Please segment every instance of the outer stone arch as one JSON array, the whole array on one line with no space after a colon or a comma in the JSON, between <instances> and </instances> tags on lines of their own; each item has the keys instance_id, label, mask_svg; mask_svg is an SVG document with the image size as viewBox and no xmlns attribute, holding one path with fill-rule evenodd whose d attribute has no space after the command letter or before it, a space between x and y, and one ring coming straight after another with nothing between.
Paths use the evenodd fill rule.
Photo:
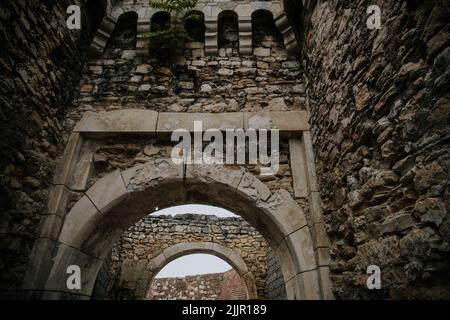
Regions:
<instances>
[{"instance_id":1,"label":"outer stone arch","mask_svg":"<svg viewBox=\"0 0 450 320\"><path fill-rule=\"evenodd\" d=\"M51 292L50 298L87 298L91 296L97 274L103 260L108 254L112 244L118 240L122 232L149 213L176 205L192 203L207 204L224 208L239 214L260 232L274 251L281 267L288 299L323 299L326 295L320 285L318 270L309 228L302 210L286 190L272 192L258 179L241 168L237 169L218 165L175 165L171 159L158 159L122 172L116 171L107 175L95 183L72 208L65 218L57 240L52 244L51 257L37 257L34 265L39 266L37 272L42 279L29 289L35 291L44 292L44 297ZM69 265L79 265L82 271L82 290L69 290L66 285L66 270ZM43 259L50 264L40 263Z\"/></svg>"},{"instance_id":2,"label":"outer stone arch","mask_svg":"<svg viewBox=\"0 0 450 320\"><path fill-rule=\"evenodd\" d=\"M149 290L151 284L158 273L169 263L174 260L183 256L191 254L202 253L214 255L222 259L231 265L242 278L244 281L246 286L248 299L253 300L258 298L254 277L244 261L236 252L229 248L217 243L209 242L187 242L183 243L180 243L166 249L160 254L152 259L146 267L145 270L138 270L136 274L140 274L140 276L137 280L137 285L135 293L137 299L144 299L146 294Z\"/></svg>"}]
</instances>

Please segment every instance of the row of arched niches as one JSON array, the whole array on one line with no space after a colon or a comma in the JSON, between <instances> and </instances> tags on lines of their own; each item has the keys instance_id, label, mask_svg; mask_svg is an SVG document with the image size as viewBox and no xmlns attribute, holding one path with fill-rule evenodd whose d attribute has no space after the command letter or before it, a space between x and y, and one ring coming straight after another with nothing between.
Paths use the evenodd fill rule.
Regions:
<instances>
[{"instance_id":1,"label":"row of arched niches","mask_svg":"<svg viewBox=\"0 0 450 320\"><path fill-rule=\"evenodd\" d=\"M276 45L284 47L292 53L298 52L298 44L301 40L301 29L302 1L285 0L283 4L279 3L280 12L274 14L274 2L269 1L253 2L247 2L249 10L227 10L219 9L214 16L205 15L205 10L201 1L196 8L183 14L183 24L192 41L204 43L205 53L213 55L223 48L230 48L242 54L252 54L254 48L262 46L268 38ZM146 7L146 13L142 14L143 8L139 8L138 1L120 1L112 2L91 0L87 2L85 10L88 14L84 16L85 25L88 30L91 55L109 55L115 49L135 49L144 55L148 53L148 40L143 34L170 28L171 18L168 12L156 10ZM125 2L130 2L132 6L127 6L111 8L112 5L120 5ZM286 8L292 8L288 14L285 12ZM205 7L211 2L204 2ZM295 12L299 13L297 19ZM243 2L239 1L239 6ZM294 5L289 5L290 1Z\"/></svg>"}]
</instances>

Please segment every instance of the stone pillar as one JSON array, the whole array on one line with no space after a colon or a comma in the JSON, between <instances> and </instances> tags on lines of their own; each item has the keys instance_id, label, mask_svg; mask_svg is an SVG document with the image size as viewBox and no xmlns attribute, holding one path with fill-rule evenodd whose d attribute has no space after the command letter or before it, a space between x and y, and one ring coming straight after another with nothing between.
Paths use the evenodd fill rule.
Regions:
<instances>
[{"instance_id":1,"label":"stone pillar","mask_svg":"<svg viewBox=\"0 0 450 320\"><path fill-rule=\"evenodd\" d=\"M137 38L136 51L136 55L139 56L145 57L149 55L148 43L148 39L144 34L149 32L150 30L150 20L148 19L143 18L139 18L137 24Z\"/></svg>"},{"instance_id":2,"label":"stone pillar","mask_svg":"<svg viewBox=\"0 0 450 320\"><path fill-rule=\"evenodd\" d=\"M252 46L252 21L251 16L246 16L248 17L239 17L239 51L241 55L251 55L253 51Z\"/></svg>"},{"instance_id":3,"label":"stone pillar","mask_svg":"<svg viewBox=\"0 0 450 320\"><path fill-rule=\"evenodd\" d=\"M275 17L275 22L278 29L281 33L283 35L284 43L285 46L287 51L291 54L295 54L299 53L300 49L299 45L295 36L295 32L290 24L288 19L285 13L283 12L282 12Z\"/></svg>"},{"instance_id":4,"label":"stone pillar","mask_svg":"<svg viewBox=\"0 0 450 320\"><path fill-rule=\"evenodd\" d=\"M217 33L218 26L218 22L217 17L205 17L205 55L217 55L218 51L218 31Z\"/></svg>"},{"instance_id":5,"label":"stone pillar","mask_svg":"<svg viewBox=\"0 0 450 320\"><path fill-rule=\"evenodd\" d=\"M114 30L117 22L117 19L111 16L106 16L102 21L93 39L89 49L89 54L96 56L100 56L103 52L106 46L107 42Z\"/></svg>"}]
</instances>

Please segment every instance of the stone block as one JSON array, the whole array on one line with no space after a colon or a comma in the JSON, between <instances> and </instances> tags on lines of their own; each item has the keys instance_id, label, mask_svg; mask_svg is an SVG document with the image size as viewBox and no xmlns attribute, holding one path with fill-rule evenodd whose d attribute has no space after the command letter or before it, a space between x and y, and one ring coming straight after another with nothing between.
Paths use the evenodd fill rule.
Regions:
<instances>
[{"instance_id":1,"label":"stone block","mask_svg":"<svg viewBox=\"0 0 450 320\"><path fill-rule=\"evenodd\" d=\"M258 57L266 57L270 56L271 52L271 50L269 48L257 47L253 49L253 54Z\"/></svg>"},{"instance_id":2,"label":"stone block","mask_svg":"<svg viewBox=\"0 0 450 320\"><path fill-rule=\"evenodd\" d=\"M47 206L47 213L60 216L60 217L64 217L68 200L70 193L69 189L68 189L63 185L52 185L50 189Z\"/></svg>"},{"instance_id":3,"label":"stone block","mask_svg":"<svg viewBox=\"0 0 450 320\"><path fill-rule=\"evenodd\" d=\"M223 76L232 76L234 73L234 71L230 69L224 68L220 68L218 71L218 75Z\"/></svg>"},{"instance_id":4,"label":"stone block","mask_svg":"<svg viewBox=\"0 0 450 320\"><path fill-rule=\"evenodd\" d=\"M50 272L47 283L44 288L46 290L60 292L65 292L75 294L90 296L94 287L97 273L102 263L102 261L63 244L59 244L56 255L54 258L54 263ZM66 282L67 280L67 268L72 265L76 265L80 267L81 271L81 290L73 289L68 289Z\"/></svg>"},{"instance_id":5,"label":"stone block","mask_svg":"<svg viewBox=\"0 0 450 320\"><path fill-rule=\"evenodd\" d=\"M321 293L320 282L319 277L318 270L312 270L310 271L304 272L298 275L297 276L298 280L301 284L302 290L303 295L302 295L301 299L308 300L320 300L322 296Z\"/></svg>"},{"instance_id":6,"label":"stone block","mask_svg":"<svg viewBox=\"0 0 450 320\"><path fill-rule=\"evenodd\" d=\"M244 121L246 129L252 128L255 129L276 129L280 130L280 133L291 135L297 135L304 131L309 130L308 116L306 111L281 111L279 112L276 111L272 112L248 112L244 113Z\"/></svg>"},{"instance_id":7,"label":"stone block","mask_svg":"<svg viewBox=\"0 0 450 320\"><path fill-rule=\"evenodd\" d=\"M297 276L294 276L294 277L286 281L285 284L287 299L290 300L299 300L304 299L304 296L302 284Z\"/></svg>"},{"instance_id":8,"label":"stone block","mask_svg":"<svg viewBox=\"0 0 450 320\"><path fill-rule=\"evenodd\" d=\"M167 260L167 259L164 254L159 254L159 255L151 259L147 266L147 269L156 274L158 272L159 272L162 267L166 264Z\"/></svg>"},{"instance_id":9,"label":"stone block","mask_svg":"<svg viewBox=\"0 0 450 320\"><path fill-rule=\"evenodd\" d=\"M116 171L107 175L103 178L98 181L88 190L86 194L98 210L102 213L107 213L112 207L120 202L127 195L127 191L120 171Z\"/></svg>"},{"instance_id":10,"label":"stone block","mask_svg":"<svg viewBox=\"0 0 450 320\"><path fill-rule=\"evenodd\" d=\"M297 260L299 264L299 271L304 272L318 268L315 259L315 253L313 247L313 243L311 239L311 235L308 227L304 227L299 230L293 233L286 237L286 242L291 249L291 252L295 252Z\"/></svg>"},{"instance_id":11,"label":"stone block","mask_svg":"<svg viewBox=\"0 0 450 320\"><path fill-rule=\"evenodd\" d=\"M158 133L165 133L169 134L178 129L184 129L190 132L194 132L194 121L200 121L202 124L202 128L203 132L210 129L215 129L222 130L243 128L243 114L238 112L233 113L219 113L211 114L203 113L199 114L191 113L160 113L158 121L157 130Z\"/></svg>"},{"instance_id":12,"label":"stone block","mask_svg":"<svg viewBox=\"0 0 450 320\"><path fill-rule=\"evenodd\" d=\"M265 201L269 199L272 194L268 187L262 182L251 174L247 173L243 177L238 187L238 189L242 191L252 198L256 200L260 200Z\"/></svg>"},{"instance_id":13,"label":"stone block","mask_svg":"<svg viewBox=\"0 0 450 320\"><path fill-rule=\"evenodd\" d=\"M43 216L40 227L40 237L55 240L57 239L60 232L61 231L62 221L61 217L56 215L51 214L49 215Z\"/></svg>"},{"instance_id":14,"label":"stone block","mask_svg":"<svg viewBox=\"0 0 450 320\"><path fill-rule=\"evenodd\" d=\"M289 142L290 162L290 166L292 174L293 185L295 197L300 198L306 198L308 195L306 168L304 149L303 145L300 139L290 139Z\"/></svg>"},{"instance_id":15,"label":"stone block","mask_svg":"<svg viewBox=\"0 0 450 320\"><path fill-rule=\"evenodd\" d=\"M75 132L70 135L66 148L65 148L63 156L56 166L55 173L53 180L53 184L58 185L64 185L68 186L71 178L75 169L76 161L79 152L82 144L83 143L83 139L80 134Z\"/></svg>"},{"instance_id":16,"label":"stone block","mask_svg":"<svg viewBox=\"0 0 450 320\"><path fill-rule=\"evenodd\" d=\"M329 266L330 262L330 249L328 248L318 248L316 249L315 249L317 265L320 267L325 266Z\"/></svg>"},{"instance_id":17,"label":"stone block","mask_svg":"<svg viewBox=\"0 0 450 320\"><path fill-rule=\"evenodd\" d=\"M322 205L321 197L319 192L314 191L310 193L309 198L310 214L310 218L309 225L312 225L316 223L323 222Z\"/></svg>"},{"instance_id":18,"label":"stone block","mask_svg":"<svg viewBox=\"0 0 450 320\"><path fill-rule=\"evenodd\" d=\"M302 136L302 140L304 147L306 159L309 192L318 192L319 190L316 173L315 160L312 144L311 134L309 130L303 132Z\"/></svg>"},{"instance_id":19,"label":"stone block","mask_svg":"<svg viewBox=\"0 0 450 320\"><path fill-rule=\"evenodd\" d=\"M314 224L310 227L312 239L313 240L314 248L327 248L331 245L330 244L328 236L325 231L324 224L323 222L319 222Z\"/></svg>"},{"instance_id":20,"label":"stone block","mask_svg":"<svg viewBox=\"0 0 450 320\"><path fill-rule=\"evenodd\" d=\"M59 236L59 241L73 247L78 248L81 246L84 239L95 227L95 225L98 221L100 213L88 197L84 196L78 201L67 215L64 222L61 232Z\"/></svg>"},{"instance_id":21,"label":"stone block","mask_svg":"<svg viewBox=\"0 0 450 320\"><path fill-rule=\"evenodd\" d=\"M96 148L95 143L91 140L84 143L77 161L76 164L73 177L71 182L71 190L76 191L85 191L87 187L87 184L93 170L93 159Z\"/></svg>"},{"instance_id":22,"label":"stone block","mask_svg":"<svg viewBox=\"0 0 450 320\"><path fill-rule=\"evenodd\" d=\"M295 277L295 275L299 272L298 268L299 267L294 264L293 258L296 258L290 255L290 252L287 243L283 240L278 247L274 252L281 269L283 276L285 282Z\"/></svg>"},{"instance_id":23,"label":"stone block","mask_svg":"<svg viewBox=\"0 0 450 320\"><path fill-rule=\"evenodd\" d=\"M336 298L335 297L332 290L333 286L333 285L330 278L330 272L329 267L320 267L318 270L319 274L321 291L322 295L322 299L329 300L333 300Z\"/></svg>"},{"instance_id":24,"label":"stone block","mask_svg":"<svg viewBox=\"0 0 450 320\"><path fill-rule=\"evenodd\" d=\"M74 129L75 132L79 132L88 137L95 138L104 138L118 133L131 134L137 134L154 135L156 130L156 125L158 117L158 112L147 110L127 109L129 110L120 110L107 112L91 113L87 113Z\"/></svg>"},{"instance_id":25,"label":"stone block","mask_svg":"<svg viewBox=\"0 0 450 320\"><path fill-rule=\"evenodd\" d=\"M27 266L27 270L24 277L23 282L23 289L28 290L38 290L43 288L45 284L51 268L53 263L52 258L53 253L55 249L56 243L55 241L45 238L38 238L35 242L32 250L30 256L29 262Z\"/></svg>"},{"instance_id":26,"label":"stone block","mask_svg":"<svg viewBox=\"0 0 450 320\"><path fill-rule=\"evenodd\" d=\"M279 229L285 236L290 234L306 226L307 222L304 214L302 209L286 190L280 190L277 195L278 197L278 204L273 206L274 207L269 207L268 212L276 223Z\"/></svg>"}]
</instances>

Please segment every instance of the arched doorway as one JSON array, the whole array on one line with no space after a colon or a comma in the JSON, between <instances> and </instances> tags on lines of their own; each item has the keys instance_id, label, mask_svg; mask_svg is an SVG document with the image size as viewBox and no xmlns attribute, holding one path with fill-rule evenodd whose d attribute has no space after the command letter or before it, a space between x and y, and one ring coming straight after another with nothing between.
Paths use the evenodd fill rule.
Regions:
<instances>
[{"instance_id":1,"label":"arched doorway","mask_svg":"<svg viewBox=\"0 0 450 320\"><path fill-rule=\"evenodd\" d=\"M253 275L241 257L234 251L218 243L206 242L190 242L186 243L181 243L166 249L159 255L151 260L144 270L139 270L141 275L137 282L136 295L138 299L143 299L150 290L151 285L158 273L169 263L183 256L202 253L216 256L227 262L237 273L242 279L245 284L246 290L246 296L250 299L256 299L257 297L256 287Z\"/></svg>"},{"instance_id":2,"label":"arched doorway","mask_svg":"<svg viewBox=\"0 0 450 320\"><path fill-rule=\"evenodd\" d=\"M322 295L311 236L303 211L291 197L287 191L271 191L259 180L243 169L233 169L222 166L198 165L184 167L176 165L169 159L158 159L122 172L116 171L96 182L72 208L66 217L57 241L49 245L54 246L50 257L44 260L51 264L31 263L39 269L39 281L35 278L34 290L48 292L52 291L52 296L87 298L91 296L98 270L113 244L124 230L150 212L154 212L158 208L166 208L176 204L203 203L221 207L238 213L261 233L273 249L281 267L288 299L320 299ZM82 278L83 288L75 292L66 287L66 270L69 265L78 265L83 271Z\"/></svg>"}]
</instances>

